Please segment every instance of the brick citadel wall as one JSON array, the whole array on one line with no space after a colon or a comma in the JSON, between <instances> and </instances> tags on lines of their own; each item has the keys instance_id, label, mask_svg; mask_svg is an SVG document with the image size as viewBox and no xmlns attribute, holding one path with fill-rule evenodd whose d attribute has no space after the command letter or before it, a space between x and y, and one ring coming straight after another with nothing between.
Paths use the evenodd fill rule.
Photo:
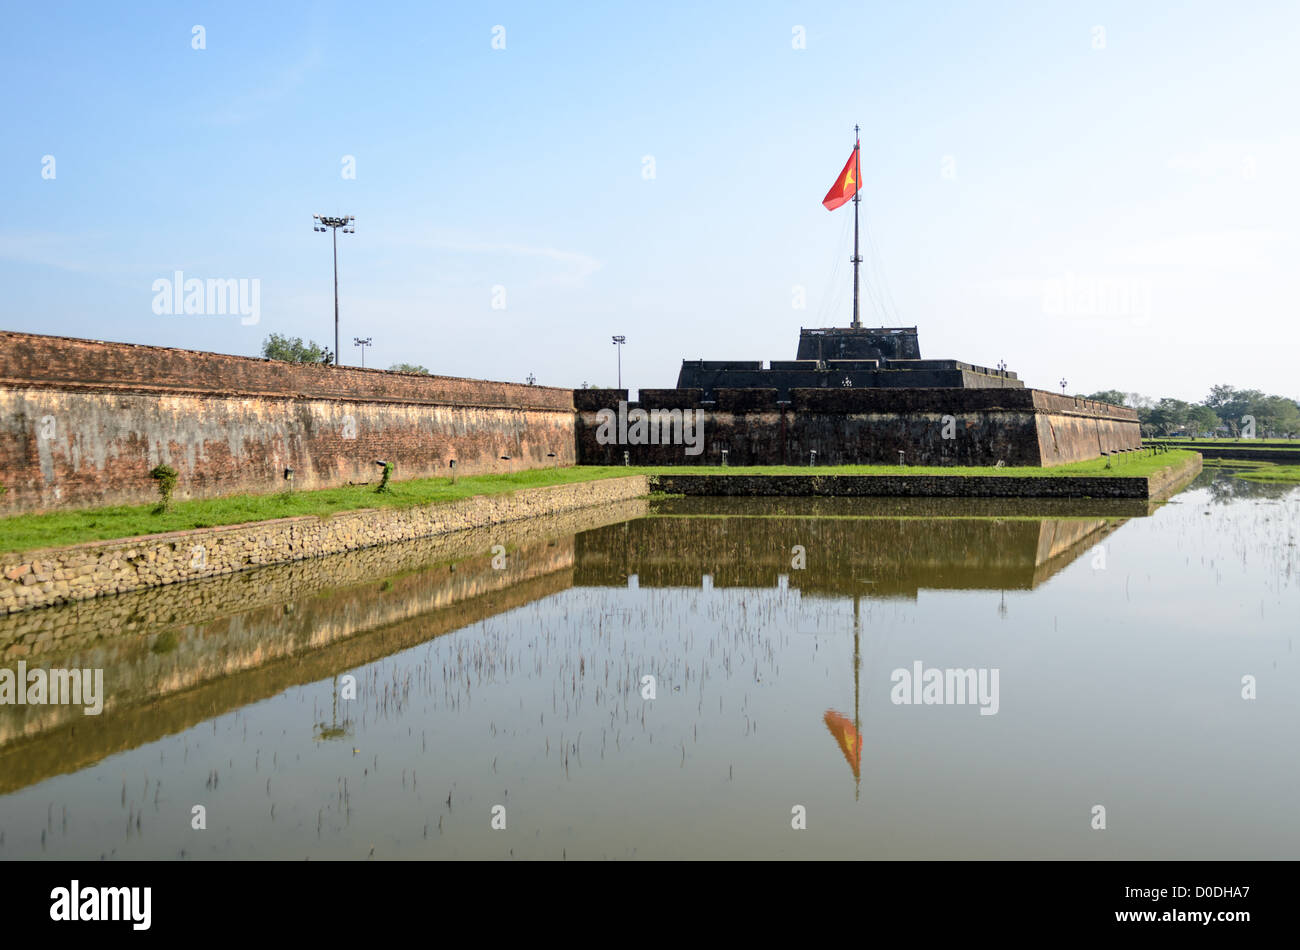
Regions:
<instances>
[{"instance_id":1,"label":"brick citadel wall","mask_svg":"<svg viewBox=\"0 0 1300 950\"><path fill-rule=\"evenodd\" d=\"M377 458L395 463L397 478L447 475L453 458L457 474L503 472L574 463L573 403L570 389L265 360L178 349L0 332L0 487L0 515L52 508L151 502L158 496L148 471L163 462L179 471L176 498L210 497L241 492L271 492L285 487L284 469L293 469L293 486L306 489L378 480Z\"/></svg>"},{"instance_id":2,"label":"brick citadel wall","mask_svg":"<svg viewBox=\"0 0 1300 950\"><path fill-rule=\"evenodd\" d=\"M807 465L814 450L817 465L899 463L899 452L908 465L964 465L1053 466L1139 448L1142 440L1135 410L1029 389L793 389L789 401L778 401L775 389L717 390L715 401L703 401L700 389L640 390L641 401L629 403L626 410L697 410L704 438L700 455L687 455L683 444L631 444L631 439L601 444L599 410L618 411L619 402L627 400L628 390L578 390L573 394L577 411L577 459L580 464L623 464L625 451L632 464L719 465L725 448L729 465Z\"/></svg>"},{"instance_id":3,"label":"brick citadel wall","mask_svg":"<svg viewBox=\"0 0 1300 950\"><path fill-rule=\"evenodd\" d=\"M175 496L181 499L282 490L288 468L295 488L310 489L378 480L377 458L394 462L398 478L424 477L456 473L496 473L554 465L623 463L625 450L634 464L722 464L724 449L730 465L807 464L814 450L817 464L884 463L926 465L1056 465L1140 446L1135 411L1028 389L795 389L781 402L773 389L722 389L707 403L698 389L643 390L629 409L700 410L703 421L702 453L687 457L681 445L600 444L596 411L626 401L627 390L577 390L245 358L193 351L0 331L0 515L61 508L153 502L158 496L148 470L163 462L180 473Z\"/></svg>"}]
</instances>

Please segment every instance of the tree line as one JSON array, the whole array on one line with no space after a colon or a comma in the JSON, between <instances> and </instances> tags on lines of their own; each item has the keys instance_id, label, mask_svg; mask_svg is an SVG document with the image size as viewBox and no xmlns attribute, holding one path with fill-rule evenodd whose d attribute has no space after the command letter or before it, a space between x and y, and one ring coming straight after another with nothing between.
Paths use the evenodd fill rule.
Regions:
<instances>
[{"instance_id":1,"label":"tree line","mask_svg":"<svg viewBox=\"0 0 1300 950\"><path fill-rule=\"evenodd\" d=\"M309 339L305 344L301 337L290 337L273 333L263 342L262 353L264 358L296 363L311 363L334 364L334 355L331 350ZM424 375L430 375L430 371L421 365L404 362L399 362L390 366L388 371Z\"/></svg>"},{"instance_id":2,"label":"tree line","mask_svg":"<svg viewBox=\"0 0 1300 950\"><path fill-rule=\"evenodd\" d=\"M1239 437L1248 431L1248 420L1254 419L1254 437L1283 438L1300 436L1300 406L1295 399L1222 384L1212 387L1207 398L1198 404L1167 397L1158 400L1138 393L1106 390L1079 397L1137 409L1142 435L1163 437L1178 435ZM273 333L263 343L263 354L266 358L298 363L333 363L333 352L313 341L304 342L300 337L288 337ZM389 367L389 371L429 375L429 369L416 364L396 363Z\"/></svg>"},{"instance_id":3,"label":"tree line","mask_svg":"<svg viewBox=\"0 0 1300 950\"><path fill-rule=\"evenodd\" d=\"M1293 398L1266 394L1259 390L1238 388L1225 384L1213 386L1205 400L1194 403L1168 397L1156 399L1137 393L1108 390L1082 397L1137 409L1143 436L1205 436L1238 437L1244 435L1262 438L1293 438L1300 435L1300 404ZM1249 423L1253 418L1253 434Z\"/></svg>"}]
</instances>

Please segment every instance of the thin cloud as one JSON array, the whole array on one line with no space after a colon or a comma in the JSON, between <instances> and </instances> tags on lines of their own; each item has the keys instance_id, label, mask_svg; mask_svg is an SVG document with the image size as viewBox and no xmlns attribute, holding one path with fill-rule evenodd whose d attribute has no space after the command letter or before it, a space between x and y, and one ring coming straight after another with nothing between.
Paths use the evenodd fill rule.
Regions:
<instances>
[{"instance_id":1,"label":"thin cloud","mask_svg":"<svg viewBox=\"0 0 1300 950\"><path fill-rule=\"evenodd\" d=\"M587 279L603 267L603 262L586 253L545 246L536 246L511 243L494 243L459 239L417 236L405 239L395 236L385 243L408 247L419 247L456 253L499 257L503 256L538 259L562 265L562 269L548 275L552 282L576 286L582 286Z\"/></svg>"},{"instance_id":2,"label":"thin cloud","mask_svg":"<svg viewBox=\"0 0 1300 950\"><path fill-rule=\"evenodd\" d=\"M278 103L302 86L324 59L320 46L313 46L297 61L284 69L264 86L245 94L218 110L208 115L206 120L209 124L225 126L239 124L262 116Z\"/></svg>"}]
</instances>

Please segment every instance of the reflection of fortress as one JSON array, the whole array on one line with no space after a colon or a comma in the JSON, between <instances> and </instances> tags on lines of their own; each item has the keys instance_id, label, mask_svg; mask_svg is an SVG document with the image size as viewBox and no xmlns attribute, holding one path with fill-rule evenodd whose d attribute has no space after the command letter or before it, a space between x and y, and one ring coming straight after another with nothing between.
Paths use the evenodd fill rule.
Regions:
<instances>
[{"instance_id":1,"label":"reflection of fortress","mask_svg":"<svg viewBox=\"0 0 1300 950\"><path fill-rule=\"evenodd\" d=\"M1054 519L932 519L879 517L867 519L781 517L725 518L660 517L590 531L577 538L575 582L580 586L623 586L634 573L641 587L696 587L707 574L715 587L771 587L785 574L791 587L813 595L915 598L921 589L1034 589L1112 532L1118 524L1104 518ZM797 544L805 550L806 567L791 570L792 551Z\"/></svg>"},{"instance_id":2,"label":"reflection of fortress","mask_svg":"<svg viewBox=\"0 0 1300 950\"><path fill-rule=\"evenodd\" d=\"M576 586L625 586L633 573L643 586L699 586L705 573L719 586L772 587L781 573L807 594L914 597L921 588L1031 589L1046 580L1123 522L1094 511L1084 518L978 517L970 513L1008 511L1006 503L943 503L938 510L901 499L887 517L845 517L857 504L830 505L826 499L749 501L747 517L718 517L728 503L715 499L713 513L703 518L699 499L662 502L662 517L644 518L644 500L610 510L595 509L448 538L393 545L201 581L0 617L0 650L18 642L35 648L26 656L29 667L103 668L107 698L104 715L86 718L78 706L0 706L0 794L92 765L106 756L145 744L292 687L322 680ZM508 569L494 570L488 550L498 542L509 547ZM790 549L799 543L807 550L807 569L790 571ZM934 517L935 510L960 511L963 517ZM876 499L875 510L891 506Z\"/></svg>"}]
</instances>

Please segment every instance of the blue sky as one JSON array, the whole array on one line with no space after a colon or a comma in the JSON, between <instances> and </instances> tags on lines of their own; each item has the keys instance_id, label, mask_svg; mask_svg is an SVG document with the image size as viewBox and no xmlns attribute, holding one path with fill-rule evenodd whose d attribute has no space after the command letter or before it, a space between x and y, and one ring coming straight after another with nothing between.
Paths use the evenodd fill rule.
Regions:
<instances>
[{"instance_id":1,"label":"blue sky","mask_svg":"<svg viewBox=\"0 0 1300 950\"><path fill-rule=\"evenodd\" d=\"M851 205L829 213L819 204L851 150L853 124L863 126L863 222L873 241L864 270L864 323L919 326L923 356L1007 364L1034 386L1087 392L1105 388L1197 399L1218 381L1299 396L1300 180L1300 3L857 3L397 4L206 3L9 5L1 32L4 213L0 226L0 328L257 355L271 331L333 343L331 239L311 230L312 213L356 215L356 234L339 236L343 362L358 362L353 336L373 337L367 366L416 361L439 373L570 386L615 382L614 332L624 334L623 382L633 388L673 386L681 358L793 359L799 326L846 325L850 314ZM155 315L153 282L181 270L187 278L259 280L260 321L246 326L237 315ZM205 49L193 49L193 26L203 26ZM505 49L492 48L495 26L504 26ZM342 177L344 156L355 158L355 178Z\"/></svg>"}]
</instances>

